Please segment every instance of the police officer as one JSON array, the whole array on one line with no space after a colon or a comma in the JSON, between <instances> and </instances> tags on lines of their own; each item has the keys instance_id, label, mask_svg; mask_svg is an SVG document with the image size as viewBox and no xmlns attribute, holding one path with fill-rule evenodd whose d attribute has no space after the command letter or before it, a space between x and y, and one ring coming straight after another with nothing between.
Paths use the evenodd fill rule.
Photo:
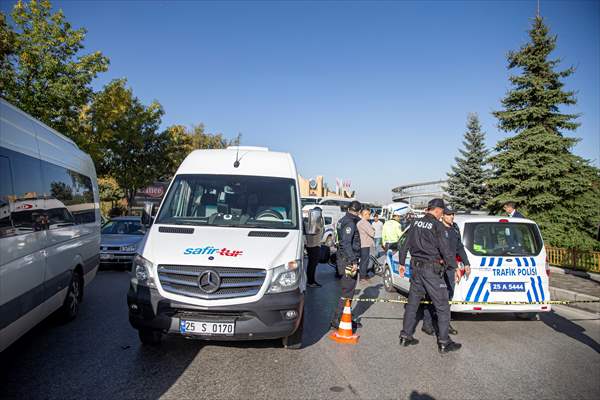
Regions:
<instances>
[{"instance_id":1,"label":"police officer","mask_svg":"<svg viewBox=\"0 0 600 400\"><path fill-rule=\"evenodd\" d=\"M351 298L353 296L358 274L358 263L360 255L361 246L359 233L357 228L357 224L360 220L359 213L361 209L361 203L357 201L352 201L344 217L339 220L336 227L338 240L337 259L337 265L338 273L342 276L341 280L341 297L338 301L338 305L330 323L331 327L335 329L338 328L345 301L343 298ZM360 326L358 322L354 322L354 326Z\"/></svg>"},{"instance_id":2,"label":"police officer","mask_svg":"<svg viewBox=\"0 0 600 400\"><path fill-rule=\"evenodd\" d=\"M441 221L444 227L445 238L448 240L448 246L451 252L455 252L455 256L458 256L464 265L460 274L455 267L447 267L444 277L448 288L449 299L453 298L455 283L463 273L468 277L470 274L470 263L462 242L460 231L458 225L454 222L455 212L453 208L448 205L444 210ZM431 307L425 307L424 310L422 331L430 335L434 335L434 331ZM458 331L449 324L449 333L453 335L458 334Z\"/></svg>"},{"instance_id":3,"label":"police officer","mask_svg":"<svg viewBox=\"0 0 600 400\"><path fill-rule=\"evenodd\" d=\"M428 209L425 216L413 222L408 232L408 236L399 253L399 260L400 268L404 269L407 253L411 252L411 269L410 288L403 323L403 328L400 334L400 344L404 346L414 345L419 342L413 336L417 322L417 312L420 303L426 295L430 298L435 308L438 319L438 347L440 354L460 349L461 345L452 341L449 336L450 307L447 287L443 277L447 266L456 268L456 261L454 252L449 249L443 225L439 220L442 216L445 205L443 199L435 198L428 203Z\"/></svg>"}]
</instances>

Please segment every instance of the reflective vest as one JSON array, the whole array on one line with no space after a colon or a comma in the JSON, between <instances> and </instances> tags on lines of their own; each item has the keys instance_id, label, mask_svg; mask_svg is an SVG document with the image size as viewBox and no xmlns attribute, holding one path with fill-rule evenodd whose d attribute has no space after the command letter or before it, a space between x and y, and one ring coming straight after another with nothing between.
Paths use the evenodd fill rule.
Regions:
<instances>
[{"instance_id":1,"label":"reflective vest","mask_svg":"<svg viewBox=\"0 0 600 400\"><path fill-rule=\"evenodd\" d=\"M382 244L391 243L397 243L400 239L403 233L401 225L399 222L391 219L384 223L382 230Z\"/></svg>"}]
</instances>

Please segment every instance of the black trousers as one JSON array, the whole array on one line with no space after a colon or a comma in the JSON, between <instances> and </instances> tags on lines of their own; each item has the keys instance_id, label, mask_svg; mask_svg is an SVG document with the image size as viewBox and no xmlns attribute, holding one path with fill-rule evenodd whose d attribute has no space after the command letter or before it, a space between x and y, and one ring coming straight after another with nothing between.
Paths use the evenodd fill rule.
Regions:
<instances>
[{"instance_id":1,"label":"black trousers","mask_svg":"<svg viewBox=\"0 0 600 400\"><path fill-rule=\"evenodd\" d=\"M316 282L315 278L317 266L319 262L320 256L320 251L321 249L319 245L314 247L307 247L308 260L307 271L307 283L314 283Z\"/></svg>"},{"instance_id":2,"label":"black trousers","mask_svg":"<svg viewBox=\"0 0 600 400\"><path fill-rule=\"evenodd\" d=\"M403 327L400 337L412 337L415 331L417 320L417 313L419 309L420 303L427 295L432 302L438 319L438 342L442 344L447 344L450 340L449 336L450 308L448 301L448 292L445 280L441 274L442 265L414 260L412 266L408 299L408 303L405 308Z\"/></svg>"},{"instance_id":3,"label":"black trousers","mask_svg":"<svg viewBox=\"0 0 600 400\"><path fill-rule=\"evenodd\" d=\"M338 272L342 273L342 278L340 279L341 291L340 298L338 299L338 303L331 320L330 325L337 327L339 324L345 303L345 298L351 298L354 296L354 292L357 283L358 273L354 277L350 277L345 274L345 267L350 264L342 259L338 258L337 263Z\"/></svg>"},{"instance_id":4,"label":"black trousers","mask_svg":"<svg viewBox=\"0 0 600 400\"><path fill-rule=\"evenodd\" d=\"M434 315L435 311L435 307L431 304L421 304L423 315L423 327L429 330L434 330L434 321L435 317ZM444 277L446 282L448 293L449 299L452 299L453 297L455 285L455 278L456 268L447 268Z\"/></svg>"},{"instance_id":5,"label":"black trousers","mask_svg":"<svg viewBox=\"0 0 600 400\"><path fill-rule=\"evenodd\" d=\"M370 247L365 247L360 249L360 262L359 266L360 278L365 278L368 276L368 272L370 261Z\"/></svg>"}]
</instances>

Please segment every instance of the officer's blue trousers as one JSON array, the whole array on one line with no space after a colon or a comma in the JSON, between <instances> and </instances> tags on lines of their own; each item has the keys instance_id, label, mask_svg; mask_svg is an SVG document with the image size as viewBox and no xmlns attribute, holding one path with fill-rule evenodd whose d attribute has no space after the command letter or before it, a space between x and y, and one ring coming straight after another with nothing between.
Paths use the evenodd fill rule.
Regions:
<instances>
[{"instance_id":1,"label":"officer's blue trousers","mask_svg":"<svg viewBox=\"0 0 600 400\"><path fill-rule=\"evenodd\" d=\"M408 298L408 303L406 304L403 323L403 328L400 335L402 337L412 337L415 331L417 320L417 313L421 302L427 295L434 305L438 320L438 343L442 344L446 344L451 341L449 337L450 307L448 301L448 292L445 280L435 269L442 267L431 263L427 263L414 260L413 265L411 270L410 287Z\"/></svg>"},{"instance_id":2,"label":"officer's blue trousers","mask_svg":"<svg viewBox=\"0 0 600 400\"><path fill-rule=\"evenodd\" d=\"M435 309L432 304L421 304L423 316L423 328L432 331L434 330L433 320ZM445 278L447 286L448 291L449 299L452 299L453 297L455 285L455 278L456 268L448 268L445 272Z\"/></svg>"}]
</instances>

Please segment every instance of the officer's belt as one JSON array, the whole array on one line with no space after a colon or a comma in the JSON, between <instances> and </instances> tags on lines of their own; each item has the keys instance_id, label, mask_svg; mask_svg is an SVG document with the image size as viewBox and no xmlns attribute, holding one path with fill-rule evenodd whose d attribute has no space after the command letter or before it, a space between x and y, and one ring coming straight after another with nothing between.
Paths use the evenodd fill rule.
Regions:
<instances>
[{"instance_id":1,"label":"officer's belt","mask_svg":"<svg viewBox=\"0 0 600 400\"><path fill-rule=\"evenodd\" d=\"M424 267L431 266L433 267L442 265L439 260L426 260L414 259L413 258L412 263L414 267Z\"/></svg>"}]
</instances>

